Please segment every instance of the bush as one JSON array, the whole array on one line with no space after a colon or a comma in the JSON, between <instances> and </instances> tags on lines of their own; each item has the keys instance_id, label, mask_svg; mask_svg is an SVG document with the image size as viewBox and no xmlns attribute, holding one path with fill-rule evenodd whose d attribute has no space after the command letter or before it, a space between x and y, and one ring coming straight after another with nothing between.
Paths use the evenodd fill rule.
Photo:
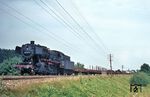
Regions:
<instances>
[{"instance_id":1,"label":"bush","mask_svg":"<svg viewBox=\"0 0 150 97\"><path fill-rule=\"evenodd\" d=\"M17 57L13 57L15 58L10 58L3 61L4 62L0 64L0 75L18 75L18 71L13 67L13 65L21 62L21 59Z\"/></svg>"},{"instance_id":2,"label":"bush","mask_svg":"<svg viewBox=\"0 0 150 97\"><path fill-rule=\"evenodd\" d=\"M141 70L140 71L148 74L149 76L150 74L150 68L149 64L144 63L141 67Z\"/></svg>"},{"instance_id":3,"label":"bush","mask_svg":"<svg viewBox=\"0 0 150 97\"><path fill-rule=\"evenodd\" d=\"M130 79L130 84L141 84L143 86L147 86L148 83L149 85L149 80L150 80L148 75L146 73L140 72L138 72L134 74Z\"/></svg>"}]
</instances>

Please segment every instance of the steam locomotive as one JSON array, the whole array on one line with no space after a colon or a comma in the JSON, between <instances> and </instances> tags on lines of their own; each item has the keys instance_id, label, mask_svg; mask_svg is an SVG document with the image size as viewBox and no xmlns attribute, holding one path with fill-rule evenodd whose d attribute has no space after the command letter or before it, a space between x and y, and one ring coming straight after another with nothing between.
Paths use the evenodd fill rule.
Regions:
<instances>
[{"instance_id":1,"label":"steam locomotive","mask_svg":"<svg viewBox=\"0 0 150 97\"><path fill-rule=\"evenodd\" d=\"M52 75L58 75L58 74L62 75L66 74L69 75L73 74L74 70L74 62L70 60L70 57L59 51L54 50L50 50L50 49L44 46L39 45L34 43L34 41L31 41L30 43L22 45L21 47L17 46L16 47L15 51L21 55L22 56L22 60L23 62L16 65L15 67L19 69L21 74L27 73L29 74Z\"/></svg>"}]
</instances>

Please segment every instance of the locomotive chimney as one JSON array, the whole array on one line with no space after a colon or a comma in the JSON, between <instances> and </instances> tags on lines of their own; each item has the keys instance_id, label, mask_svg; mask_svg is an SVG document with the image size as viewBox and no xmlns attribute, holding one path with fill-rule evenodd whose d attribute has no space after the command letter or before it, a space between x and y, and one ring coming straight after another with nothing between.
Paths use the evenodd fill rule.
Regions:
<instances>
[{"instance_id":1,"label":"locomotive chimney","mask_svg":"<svg viewBox=\"0 0 150 97\"><path fill-rule=\"evenodd\" d=\"M30 41L30 44L34 44L35 42L34 41Z\"/></svg>"}]
</instances>

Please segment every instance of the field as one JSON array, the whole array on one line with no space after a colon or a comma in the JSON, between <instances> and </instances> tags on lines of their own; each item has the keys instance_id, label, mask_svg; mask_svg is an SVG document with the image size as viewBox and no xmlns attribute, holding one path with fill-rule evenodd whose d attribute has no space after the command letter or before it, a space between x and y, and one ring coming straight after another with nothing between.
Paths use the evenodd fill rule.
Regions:
<instances>
[{"instance_id":1,"label":"field","mask_svg":"<svg viewBox=\"0 0 150 97\"><path fill-rule=\"evenodd\" d=\"M111 77L109 76L98 75L96 76L74 76L66 77L50 78L52 79L47 78L38 80L26 80L12 81L8 81L2 82L3 86L3 91L1 88L1 95L0 97L150 97L150 85L141 89L143 89L142 93L130 93L129 86L129 78L132 76L126 75L120 75Z\"/></svg>"}]
</instances>

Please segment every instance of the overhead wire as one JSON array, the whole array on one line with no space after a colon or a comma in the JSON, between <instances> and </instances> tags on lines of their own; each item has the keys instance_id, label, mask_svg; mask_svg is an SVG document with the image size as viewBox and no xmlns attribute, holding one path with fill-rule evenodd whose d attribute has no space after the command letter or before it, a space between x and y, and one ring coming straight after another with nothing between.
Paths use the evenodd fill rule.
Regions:
<instances>
[{"instance_id":1,"label":"overhead wire","mask_svg":"<svg viewBox=\"0 0 150 97\"><path fill-rule=\"evenodd\" d=\"M61 38L64 42L64 39L63 39L55 34L56 33L51 32L46 28L40 24L34 21L30 18L26 16L20 12L16 9L3 2L0 1L0 3L4 5L12 10L13 10L17 13L25 18L34 24L38 25L40 27L46 31L47 32L49 33L47 33L51 38L52 36L54 40L59 41L58 44L59 42L62 43L64 45L66 45L64 46L70 48L68 49L72 48L70 45L66 44L59 40L57 40L59 39L55 37L59 37L60 40ZM29 26L31 26L35 29L39 31L36 27L34 27L28 23L25 22L16 16L11 14L7 12L5 13L9 14L22 22L28 25ZM51 33L53 34L50 34ZM74 49L74 48L73 47L73 49Z\"/></svg>"},{"instance_id":2,"label":"overhead wire","mask_svg":"<svg viewBox=\"0 0 150 97\"><path fill-rule=\"evenodd\" d=\"M93 42L96 46L97 48L97 46L101 48L101 46L96 42L95 41L88 33L85 29L84 31L84 29L73 17L60 3L58 0L55 0L57 3L63 10L69 17L70 15L70 17L74 22L75 23L77 24L81 31L83 31L86 36L92 41L93 41Z\"/></svg>"},{"instance_id":3,"label":"overhead wire","mask_svg":"<svg viewBox=\"0 0 150 97\"><path fill-rule=\"evenodd\" d=\"M24 15L25 15L20 12L18 10L8 5L9 5L0 1L0 3L11 9L11 10L15 11L17 14L21 15L23 17L34 24L39 26L39 27L43 28L46 31L51 33L50 31L47 30L47 29L46 30L45 27L34 21L32 19ZM30 27L36 29L38 31L40 30L29 23L28 23L18 17L4 10L2 11L16 18L17 19ZM51 34L49 35L49 33L47 33L50 37L53 37L54 40L59 41L60 43L63 43L65 45L65 47L67 47L67 49L70 49L71 50L74 49L74 51L76 51L77 54L79 52L80 53L79 51L78 51L79 49L78 50L77 49L74 49L74 47L68 47L68 45L67 45L62 42L62 41L57 40L58 38L56 38L57 36L55 36L54 32L52 35ZM52 35L54 35L52 36ZM71 48L73 48L71 49ZM81 50L80 50L81 51ZM82 56L81 56L82 57Z\"/></svg>"},{"instance_id":4,"label":"overhead wire","mask_svg":"<svg viewBox=\"0 0 150 97\"><path fill-rule=\"evenodd\" d=\"M84 32L84 33L88 38L89 39L95 44L95 46L100 48L103 49L104 53L107 54L108 54L107 51L109 52L109 50L106 46L102 40L98 35L87 21L85 18L85 17L82 16L80 12L79 13L83 20L84 20L86 24L86 26L87 24L90 29L92 33L93 31L93 33L100 42L101 42L102 46L96 42L93 38L94 37L89 36L91 35L89 34L88 33L78 22L78 20L77 22L75 18L74 20L74 18L61 4L58 0L55 0L57 3L63 10L73 21L73 22L77 24L80 30ZM44 1L40 0L43 4L49 8L48 6ZM54 12L52 9L51 10Z\"/></svg>"},{"instance_id":5,"label":"overhead wire","mask_svg":"<svg viewBox=\"0 0 150 97\"><path fill-rule=\"evenodd\" d=\"M85 40L83 36L81 37L80 33L75 30L72 26L69 26L71 25L62 18L52 9L44 2L40 0L42 4L44 4L52 13L56 15L56 17L53 15L44 7L38 2L35 0L34 1L35 3L47 13L55 19L64 26L68 28L67 29L73 33L76 37L77 38L80 40L84 40ZM76 47L77 49L81 49L77 46ZM79 41L81 42L83 41Z\"/></svg>"},{"instance_id":6,"label":"overhead wire","mask_svg":"<svg viewBox=\"0 0 150 97\"><path fill-rule=\"evenodd\" d=\"M48 13L50 16L52 16L54 19L56 19L59 23L61 23L63 26L65 26L65 27L69 27L70 29L68 29L69 31L73 32L74 35L76 36L79 40L82 40L82 38L80 37L80 34L74 30L74 28L70 26L65 20L63 20L60 16L56 14L57 13L52 10L49 6L44 3L43 3L43 1L41 2L45 5L50 9L50 11L52 11L53 14L55 14L57 17L54 16L54 15L53 15L44 7L40 3L35 0L34 1L36 5L43 9L45 12ZM80 48L78 46L76 46L77 49L80 50ZM58 17L58 18L57 18Z\"/></svg>"},{"instance_id":7,"label":"overhead wire","mask_svg":"<svg viewBox=\"0 0 150 97\"><path fill-rule=\"evenodd\" d=\"M18 11L14 8L8 5L3 3L3 4L12 10L13 10L17 13L25 18L34 24L39 26L41 28L47 32L49 32L46 34L49 34L49 36L53 37L56 41L60 41L58 40L57 39L56 37L58 37L54 34L56 33L51 34L48 33L53 33L51 32L46 28L40 24L34 21L30 18L26 16L20 12ZM77 34L78 36L78 37L82 35L78 35L79 33ZM68 45L67 45L63 43L65 45L68 47ZM20 19L19 19L19 20L23 21ZM63 39L62 39L63 41L65 40ZM90 38L89 35L88 37ZM40 0L40 1L41 1L42 0ZM28 23L27 22L27 24L28 24ZM62 42L62 41L61 40L61 42ZM71 46L69 46L69 47L70 47Z\"/></svg>"},{"instance_id":8,"label":"overhead wire","mask_svg":"<svg viewBox=\"0 0 150 97\"><path fill-rule=\"evenodd\" d=\"M106 45L104 43L101 38L95 31L92 27L88 22L86 19L81 13L72 0L70 0L72 5L74 6L71 6L75 8L74 9L78 12L79 16L81 19L82 20L83 20L93 33L96 37L101 43L104 49L108 51L105 52L110 52L110 51ZM57 1L58 1L59 0L57 0Z\"/></svg>"},{"instance_id":9,"label":"overhead wire","mask_svg":"<svg viewBox=\"0 0 150 97\"><path fill-rule=\"evenodd\" d=\"M77 23L79 22L76 22L76 20L65 10L65 14L67 12L67 14L69 14L69 15L73 20L79 27L81 31L80 32L82 31L87 34L86 35L87 37L88 35L88 38L92 40L93 41L94 41L88 34L89 33L84 32L86 31ZM40 0L43 4L49 8L58 18L61 18L61 20L65 21L60 17L60 16L56 14L57 13L53 11L44 1ZM86 39L84 35L84 37L79 33L78 34L79 36L83 38L84 38L86 44L88 43L88 44L90 43L86 42ZM96 49L99 50L97 47L97 45L96 45ZM93 43L97 44L95 42ZM64 10L64 9L63 8L63 10ZM67 25L68 25L68 24L67 23ZM77 29L76 28L76 30L77 30ZM78 31L79 31L79 30L78 29ZM76 34L76 31L75 32ZM98 52L99 52L99 51L98 50Z\"/></svg>"},{"instance_id":10,"label":"overhead wire","mask_svg":"<svg viewBox=\"0 0 150 97\"><path fill-rule=\"evenodd\" d=\"M80 36L76 36L79 37L79 39L81 39L80 37L82 37L83 39L86 39L84 37L80 35L81 34L74 30L74 28L71 27L71 26L64 20L52 9L44 1L40 0L42 4L44 4L48 8L49 8L50 11L52 11L52 13L54 13L60 19L70 28L71 27L72 30L74 31L74 33L75 33ZM34 0L36 2L36 4L38 4L42 9L45 10L47 13L51 15L50 12L43 7L36 0ZM90 44L88 42L85 42L86 44ZM95 51L94 49L93 51ZM99 52L99 51L96 51ZM58 20L58 19L57 19ZM98 49L97 49L98 50Z\"/></svg>"},{"instance_id":11,"label":"overhead wire","mask_svg":"<svg viewBox=\"0 0 150 97\"><path fill-rule=\"evenodd\" d=\"M89 27L91 31L89 32L92 32L100 42L101 42L102 46L95 41L90 35L91 34L87 34L89 33L78 23L79 22L75 20L77 19L73 19L75 18L64 8L58 0L55 0L57 3L63 10L69 17L70 15L70 17L79 27L86 35L92 42L93 40L93 42L97 47L97 44L99 48L101 48L106 55L108 54L109 50L103 42L102 40L98 35L87 21L81 14L79 11L79 13L83 20L85 21L86 25L88 25L88 27ZM48 1L49 0L47 0L47 1ZM108 51L108 52L107 53L107 51Z\"/></svg>"},{"instance_id":12,"label":"overhead wire","mask_svg":"<svg viewBox=\"0 0 150 97\"><path fill-rule=\"evenodd\" d=\"M40 5L40 3L37 2L36 0L34 0L37 5L40 6L45 12L52 16L52 17L55 18L57 21L63 25L71 29L69 31L73 32L74 35L79 39L81 40L79 33L77 31L75 31L73 27L70 26L65 20L63 20L56 12L53 11L45 2L43 2L42 0L40 0L41 3L44 4L52 13L55 14L58 18L55 17L55 16L52 15L47 9L43 7L42 5ZM58 19L58 18L60 18ZM60 20L59 20L60 19Z\"/></svg>"}]
</instances>

